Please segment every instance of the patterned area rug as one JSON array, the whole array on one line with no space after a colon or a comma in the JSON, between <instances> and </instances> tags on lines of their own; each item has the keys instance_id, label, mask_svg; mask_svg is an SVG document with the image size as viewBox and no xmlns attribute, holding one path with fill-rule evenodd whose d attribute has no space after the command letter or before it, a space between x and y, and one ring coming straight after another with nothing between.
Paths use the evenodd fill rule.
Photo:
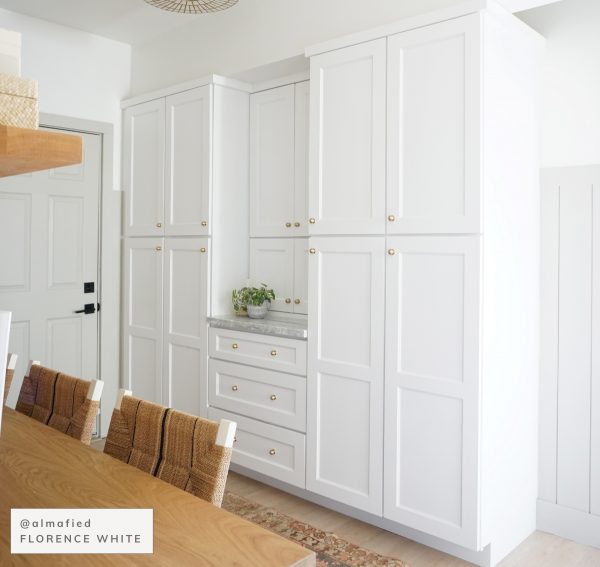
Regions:
<instances>
[{"instance_id":1,"label":"patterned area rug","mask_svg":"<svg viewBox=\"0 0 600 567\"><path fill-rule=\"evenodd\" d=\"M243 497L227 491L223 501L222 507L231 512L314 551L317 555L316 567L409 567L403 561L383 556L360 547L340 538L334 534L320 530L306 523L297 520L251 501Z\"/></svg>"}]
</instances>

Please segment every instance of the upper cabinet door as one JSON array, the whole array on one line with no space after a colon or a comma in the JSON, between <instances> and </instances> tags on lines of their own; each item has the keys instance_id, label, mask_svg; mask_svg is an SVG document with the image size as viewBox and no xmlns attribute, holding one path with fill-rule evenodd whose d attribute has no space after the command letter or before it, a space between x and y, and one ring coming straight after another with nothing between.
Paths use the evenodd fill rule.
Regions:
<instances>
[{"instance_id":1,"label":"upper cabinet door","mask_svg":"<svg viewBox=\"0 0 600 567\"><path fill-rule=\"evenodd\" d=\"M250 112L250 236L294 236L294 129L295 125L294 102L294 84L280 87L251 95Z\"/></svg>"},{"instance_id":2,"label":"upper cabinet door","mask_svg":"<svg viewBox=\"0 0 600 567\"><path fill-rule=\"evenodd\" d=\"M130 236L159 236L163 234L164 212L163 206L164 196L165 99L158 99L125 109L124 116L123 180L126 202L125 235Z\"/></svg>"},{"instance_id":3,"label":"upper cabinet door","mask_svg":"<svg viewBox=\"0 0 600 567\"><path fill-rule=\"evenodd\" d=\"M212 116L211 108L212 86L209 85L171 96L166 98L167 118L167 149L165 185L166 189L165 208L165 235L183 235L193 236L210 234L211 225L210 210Z\"/></svg>"},{"instance_id":4,"label":"upper cabinet door","mask_svg":"<svg viewBox=\"0 0 600 567\"><path fill-rule=\"evenodd\" d=\"M388 233L480 233L480 22L478 13L469 16L406 32L390 37L388 45Z\"/></svg>"},{"instance_id":5,"label":"upper cabinet door","mask_svg":"<svg viewBox=\"0 0 600 567\"><path fill-rule=\"evenodd\" d=\"M294 234L299 237L308 234L308 158L309 136L309 113L310 81L295 84L295 180L294 203Z\"/></svg>"},{"instance_id":6,"label":"upper cabinet door","mask_svg":"<svg viewBox=\"0 0 600 567\"><path fill-rule=\"evenodd\" d=\"M386 47L386 38L330 52L311 58L310 143L309 211L309 231L310 235L361 234L382 234L385 230Z\"/></svg>"}]
</instances>

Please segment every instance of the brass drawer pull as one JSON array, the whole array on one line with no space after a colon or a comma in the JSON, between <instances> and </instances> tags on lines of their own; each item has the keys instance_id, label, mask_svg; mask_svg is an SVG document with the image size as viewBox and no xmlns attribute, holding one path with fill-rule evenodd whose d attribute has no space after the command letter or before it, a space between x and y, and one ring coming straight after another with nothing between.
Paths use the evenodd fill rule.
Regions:
<instances>
[{"instance_id":1,"label":"brass drawer pull","mask_svg":"<svg viewBox=\"0 0 600 567\"><path fill-rule=\"evenodd\" d=\"M231 389L233 390L231 391L238 391L238 386L236 385L232 385Z\"/></svg>"},{"instance_id":2,"label":"brass drawer pull","mask_svg":"<svg viewBox=\"0 0 600 567\"><path fill-rule=\"evenodd\" d=\"M291 302L291 298L286 298L285 302L286 304L290 304Z\"/></svg>"},{"instance_id":3,"label":"brass drawer pull","mask_svg":"<svg viewBox=\"0 0 600 567\"><path fill-rule=\"evenodd\" d=\"M316 219L314 218L310 218L309 221L310 224L314 224L316 223Z\"/></svg>"},{"instance_id":4,"label":"brass drawer pull","mask_svg":"<svg viewBox=\"0 0 600 567\"><path fill-rule=\"evenodd\" d=\"M201 221L201 225L202 227L206 227L208 223L206 222L208 221Z\"/></svg>"},{"instance_id":5,"label":"brass drawer pull","mask_svg":"<svg viewBox=\"0 0 600 567\"><path fill-rule=\"evenodd\" d=\"M201 253L205 253L206 252L206 248L205 247L201 247L200 250Z\"/></svg>"},{"instance_id":6,"label":"brass drawer pull","mask_svg":"<svg viewBox=\"0 0 600 567\"><path fill-rule=\"evenodd\" d=\"M269 454L272 456L274 456L276 454L276 450L272 448L272 449L269 450Z\"/></svg>"},{"instance_id":7,"label":"brass drawer pull","mask_svg":"<svg viewBox=\"0 0 600 567\"><path fill-rule=\"evenodd\" d=\"M157 251L161 251L162 249L162 247L160 246L156 246L155 249Z\"/></svg>"},{"instance_id":8,"label":"brass drawer pull","mask_svg":"<svg viewBox=\"0 0 600 567\"><path fill-rule=\"evenodd\" d=\"M388 221L393 222L397 219L396 218L395 215L389 215L388 217Z\"/></svg>"},{"instance_id":9,"label":"brass drawer pull","mask_svg":"<svg viewBox=\"0 0 600 567\"><path fill-rule=\"evenodd\" d=\"M270 353L271 356L273 357L277 356L277 350L272 350Z\"/></svg>"},{"instance_id":10,"label":"brass drawer pull","mask_svg":"<svg viewBox=\"0 0 600 567\"><path fill-rule=\"evenodd\" d=\"M309 253L314 255L317 252L315 248L310 248L309 251Z\"/></svg>"},{"instance_id":11,"label":"brass drawer pull","mask_svg":"<svg viewBox=\"0 0 600 567\"><path fill-rule=\"evenodd\" d=\"M239 347L240 346L236 343L234 343L231 345L233 350L237 350Z\"/></svg>"},{"instance_id":12,"label":"brass drawer pull","mask_svg":"<svg viewBox=\"0 0 600 567\"><path fill-rule=\"evenodd\" d=\"M290 222L286 222L285 225L288 229L289 228L292 226L292 223Z\"/></svg>"},{"instance_id":13,"label":"brass drawer pull","mask_svg":"<svg viewBox=\"0 0 600 567\"><path fill-rule=\"evenodd\" d=\"M270 396L270 400L272 401L276 401L277 400L277 396L274 394Z\"/></svg>"},{"instance_id":14,"label":"brass drawer pull","mask_svg":"<svg viewBox=\"0 0 600 567\"><path fill-rule=\"evenodd\" d=\"M302 225L298 222L295 222L294 225L295 227L299 227Z\"/></svg>"},{"instance_id":15,"label":"brass drawer pull","mask_svg":"<svg viewBox=\"0 0 600 567\"><path fill-rule=\"evenodd\" d=\"M388 255L392 256L396 254L396 251L393 249L389 249L388 251Z\"/></svg>"},{"instance_id":16,"label":"brass drawer pull","mask_svg":"<svg viewBox=\"0 0 600 567\"><path fill-rule=\"evenodd\" d=\"M159 228L163 227L162 226L162 223L158 222L160 223L156 223L156 227Z\"/></svg>"},{"instance_id":17,"label":"brass drawer pull","mask_svg":"<svg viewBox=\"0 0 600 567\"><path fill-rule=\"evenodd\" d=\"M299 305L301 302L301 300L299 299L295 299L294 303L297 305Z\"/></svg>"}]
</instances>

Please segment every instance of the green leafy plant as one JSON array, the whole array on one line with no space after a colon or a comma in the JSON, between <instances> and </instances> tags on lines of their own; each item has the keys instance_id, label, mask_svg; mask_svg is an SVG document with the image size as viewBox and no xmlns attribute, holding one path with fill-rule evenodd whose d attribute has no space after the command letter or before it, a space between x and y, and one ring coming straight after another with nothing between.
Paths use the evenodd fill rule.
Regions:
<instances>
[{"instance_id":1,"label":"green leafy plant","mask_svg":"<svg viewBox=\"0 0 600 567\"><path fill-rule=\"evenodd\" d=\"M247 305L253 305L258 306L262 305L265 301L269 302L275 299L275 293L273 289L267 288L267 284L261 283L261 287L255 287L247 286L237 290L232 290L232 303L236 313L245 311Z\"/></svg>"}]
</instances>

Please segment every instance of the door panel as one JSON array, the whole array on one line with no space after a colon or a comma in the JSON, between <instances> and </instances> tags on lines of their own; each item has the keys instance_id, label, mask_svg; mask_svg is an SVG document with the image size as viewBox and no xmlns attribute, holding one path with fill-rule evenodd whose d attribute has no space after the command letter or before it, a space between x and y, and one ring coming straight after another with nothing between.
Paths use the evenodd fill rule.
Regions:
<instances>
[{"instance_id":1,"label":"door panel","mask_svg":"<svg viewBox=\"0 0 600 567\"><path fill-rule=\"evenodd\" d=\"M309 215L314 221L309 227L309 234L382 234L385 230L385 157L386 107L386 38L311 57L311 84L310 119L311 127Z\"/></svg>"},{"instance_id":2,"label":"door panel","mask_svg":"<svg viewBox=\"0 0 600 567\"><path fill-rule=\"evenodd\" d=\"M384 486L385 490L384 517L405 525L472 549L477 549L478 465L480 372L479 367L479 294L480 244L478 236L421 237L389 237L387 269L386 302L386 387L385 398L386 434Z\"/></svg>"},{"instance_id":3,"label":"door panel","mask_svg":"<svg viewBox=\"0 0 600 567\"><path fill-rule=\"evenodd\" d=\"M184 412L202 416L206 416L208 363L207 344L207 315L209 302L208 285L209 278L208 271L210 263L208 239L204 238L166 238L164 274L165 297L164 314L164 353L163 394L164 404Z\"/></svg>"},{"instance_id":4,"label":"door panel","mask_svg":"<svg viewBox=\"0 0 600 567\"><path fill-rule=\"evenodd\" d=\"M166 119L167 127L165 176L165 234L189 236L210 234L211 225L210 217L211 150L212 128L211 99L212 95L211 85L166 97Z\"/></svg>"},{"instance_id":5,"label":"door panel","mask_svg":"<svg viewBox=\"0 0 600 567\"><path fill-rule=\"evenodd\" d=\"M309 300L312 307L309 316L308 358L307 487L312 491L374 514L382 514L383 407L383 367L385 263L383 238L311 238L309 260Z\"/></svg>"},{"instance_id":6,"label":"door panel","mask_svg":"<svg viewBox=\"0 0 600 567\"><path fill-rule=\"evenodd\" d=\"M294 288L293 292L294 298L294 313L304 314L308 314L308 239L304 238L294 240Z\"/></svg>"},{"instance_id":7,"label":"door panel","mask_svg":"<svg viewBox=\"0 0 600 567\"><path fill-rule=\"evenodd\" d=\"M295 236L303 236L308 234L308 167L309 145L309 117L310 81L295 84L295 173L294 196L294 230Z\"/></svg>"},{"instance_id":8,"label":"door panel","mask_svg":"<svg viewBox=\"0 0 600 567\"><path fill-rule=\"evenodd\" d=\"M165 128L165 99L158 99L128 108L124 113L123 174L124 191L126 196L125 211L125 235L130 236L159 236L164 234L164 210Z\"/></svg>"},{"instance_id":9,"label":"door panel","mask_svg":"<svg viewBox=\"0 0 600 567\"><path fill-rule=\"evenodd\" d=\"M288 239L271 239L259 238L250 240L250 277L254 285L259 286L262 282L275 291L276 298L271 304L271 309L275 311L293 312L294 256L294 240Z\"/></svg>"},{"instance_id":10,"label":"door panel","mask_svg":"<svg viewBox=\"0 0 600 567\"><path fill-rule=\"evenodd\" d=\"M388 49L388 215L395 216L395 222L388 222L388 233L476 233L480 232L480 82L480 16L476 14L399 34L389 38Z\"/></svg>"},{"instance_id":11,"label":"door panel","mask_svg":"<svg viewBox=\"0 0 600 567\"><path fill-rule=\"evenodd\" d=\"M294 167L295 163L294 144L295 115L294 110L294 85L288 85L253 94L250 98L250 226L250 236L262 236L281 237L294 235Z\"/></svg>"},{"instance_id":12,"label":"door panel","mask_svg":"<svg viewBox=\"0 0 600 567\"><path fill-rule=\"evenodd\" d=\"M163 258L164 238L131 238L125 240L124 247L124 338L123 342L124 352L124 361L123 378L125 386L132 391L133 395L157 403L164 403L161 388L161 377L163 316L162 312L163 298Z\"/></svg>"}]
</instances>

